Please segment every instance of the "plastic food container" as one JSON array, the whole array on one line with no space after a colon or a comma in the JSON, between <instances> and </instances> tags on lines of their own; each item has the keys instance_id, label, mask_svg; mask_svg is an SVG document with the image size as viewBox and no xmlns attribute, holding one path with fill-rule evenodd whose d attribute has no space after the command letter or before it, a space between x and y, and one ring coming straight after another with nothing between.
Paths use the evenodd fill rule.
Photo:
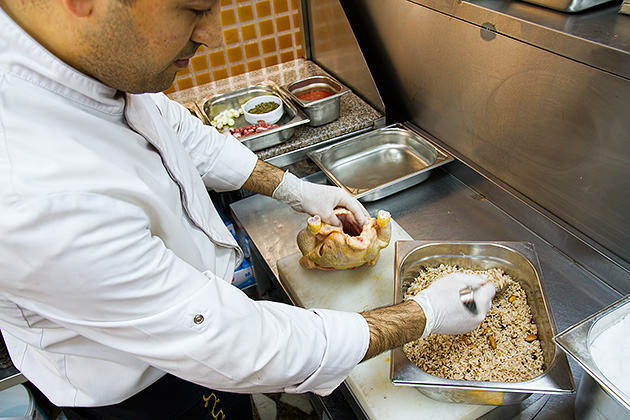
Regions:
<instances>
[{"instance_id":1,"label":"plastic food container","mask_svg":"<svg viewBox=\"0 0 630 420\"><path fill-rule=\"evenodd\" d=\"M525 290L532 315L537 326L545 363L542 374L529 380L520 382L498 382L455 380L438 377L427 373L411 362L401 348L392 349L390 379L394 385L415 387L420 392L435 400L453 402L500 406L519 403L533 394L570 394L574 392L574 383L566 356L553 340L556 327L543 288L541 271L536 253L531 242L455 242L433 241L397 241L395 248L394 285L394 303L401 303L406 290L424 267L434 267L440 264L455 265L465 268L480 270L499 268L512 277Z\"/></svg>"},{"instance_id":2,"label":"plastic food container","mask_svg":"<svg viewBox=\"0 0 630 420\"><path fill-rule=\"evenodd\" d=\"M262 95L248 100L243 106L245 120L251 124L256 124L259 120L263 120L266 124L274 124L278 122L283 115L284 111L283 102L278 96L272 95ZM251 113L250 111L260 104L267 102L272 102L278 105L276 108L271 111L263 113Z\"/></svg>"},{"instance_id":3,"label":"plastic food container","mask_svg":"<svg viewBox=\"0 0 630 420\"><path fill-rule=\"evenodd\" d=\"M38 409L33 396L25 386L21 385L16 385L0 392L0 420L42 420L46 418Z\"/></svg>"},{"instance_id":4,"label":"plastic food container","mask_svg":"<svg viewBox=\"0 0 630 420\"><path fill-rule=\"evenodd\" d=\"M323 75L321 76L313 76L293 82L283 87L289 96L306 114L310 118L309 126L319 126L336 120L340 115L340 97L350 91L338 82L330 77ZM309 100L308 97L314 94L311 98L321 98Z\"/></svg>"}]
</instances>

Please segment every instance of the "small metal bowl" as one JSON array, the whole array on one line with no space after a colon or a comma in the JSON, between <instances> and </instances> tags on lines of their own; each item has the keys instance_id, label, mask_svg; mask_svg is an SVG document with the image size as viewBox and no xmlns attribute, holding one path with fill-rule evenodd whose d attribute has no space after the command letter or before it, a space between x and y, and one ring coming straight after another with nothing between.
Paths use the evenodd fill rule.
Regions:
<instances>
[{"instance_id":1,"label":"small metal bowl","mask_svg":"<svg viewBox=\"0 0 630 420\"><path fill-rule=\"evenodd\" d=\"M283 86L283 89L294 102L297 103L310 119L309 126L319 126L336 120L340 115L340 97L350 91L338 82L330 77L322 75L320 76L314 76L299 80ZM315 100L304 100L299 97L315 91L323 91L331 95L324 98Z\"/></svg>"},{"instance_id":2,"label":"small metal bowl","mask_svg":"<svg viewBox=\"0 0 630 420\"><path fill-rule=\"evenodd\" d=\"M545 363L542 374L529 380L520 382L498 382L455 380L438 377L425 372L410 361L400 347L391 351L390 376L392 384L400 386L411 386L431 398L440 401L499 406L519 403L533 394L569 394L574 392L574 384L566 355L553 341L554 331L556 327L545 296L538 259L532 244L525 242L455 242L433 241L397 241L395 249L394 293L394 303L402 302L405 292L424 267L434 267L440 264L453 265L476 270L499 268L520 284L527 294L527 299L537 326Z\"/></svg>"}]
</instances>

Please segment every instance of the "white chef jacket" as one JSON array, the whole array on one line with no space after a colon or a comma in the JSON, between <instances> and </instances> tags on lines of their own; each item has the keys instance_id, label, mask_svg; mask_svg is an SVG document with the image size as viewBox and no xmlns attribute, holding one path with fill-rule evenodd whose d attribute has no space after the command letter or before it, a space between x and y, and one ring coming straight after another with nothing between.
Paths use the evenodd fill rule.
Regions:
<instances>
[{"instance_id":1,"label":"white chef jacket","mask_svg":"<svg viewBox=\"0 0 630 420\"><path fill-rule=\"evenodd\" d=\"M253 301L230 283L234 269L240 262L243 254L215 211L206 189L231 190L240 188L255 166L256 156L231 136L224 136L190 116L187 110L162 94L124 95L69 67L32 39L0 9L0 150L0 326L14 365L57 406L97 406L117 403L145 388L167 373L216 389L239 392L331 392L363 357L369 344L369 328L360 314L323 310L307 310L274 302Z\"/></svg>"}]
</instances>

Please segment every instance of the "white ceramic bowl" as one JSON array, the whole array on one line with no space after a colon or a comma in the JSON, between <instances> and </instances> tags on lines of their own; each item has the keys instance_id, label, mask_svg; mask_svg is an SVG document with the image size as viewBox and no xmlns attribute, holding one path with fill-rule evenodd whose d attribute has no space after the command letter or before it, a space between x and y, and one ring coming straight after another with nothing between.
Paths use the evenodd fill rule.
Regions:
<instances>
[{"instance_id":1,"label":"white ceramic bowl","mask_svg":"<svg viewBox=\"0 0 630 420\"><path fill-rule=\"evenodd\" d=\"M262 120L269 124L273 124L279 121L283 114L284 113L282 100L278 96L272 95L263 95L251 99L244 104L243 107L245 120L251 124L257 124L257 121ZM257 105L264 102L276 102L279 106L275 109L273 111L261 114L253 114L248 111Z\"/></svg>"}]
</instances>

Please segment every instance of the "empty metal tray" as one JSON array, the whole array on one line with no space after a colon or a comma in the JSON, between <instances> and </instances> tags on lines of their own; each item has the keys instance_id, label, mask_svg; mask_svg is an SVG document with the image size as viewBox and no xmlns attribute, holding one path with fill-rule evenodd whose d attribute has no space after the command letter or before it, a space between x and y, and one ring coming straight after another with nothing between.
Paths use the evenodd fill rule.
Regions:
<instances>
[{"instance_id":1,"label":"empty metal tray","mask_svg":"<svg viewBox=\"0 0 630 420\"><path fill-rule=\"evenodd\" d=\"M198 101L197 104L210 123L220 112L229 109L238 109L248 100L261 95L275 95L282 99L284 106L284 114L277 123L279 127L249 136L238 138L242 143L253 151L262 150L284 142L290 139L298 126L309 123L310 119L290 101L274 82L268 81L261 84L250 86ZM242 127L249 124L242 115L236 119L234 128ZM229 128L224 128L221 132L227 132Z\"/></svg>"},{"instance_id":2,"label":"empty metal tray","mask_svg":"<svg viewBox=\"0 0 630 420\"><path fill-rule=\"evenodd\" d=\"M374 201L395 193L424 181L429 175L431 170L453 160L453 157L433 145L419 134L399 124L394 124L343 141L307 154L329 178L334 183L362 201Z\"/></svg>"}]
</instances>

